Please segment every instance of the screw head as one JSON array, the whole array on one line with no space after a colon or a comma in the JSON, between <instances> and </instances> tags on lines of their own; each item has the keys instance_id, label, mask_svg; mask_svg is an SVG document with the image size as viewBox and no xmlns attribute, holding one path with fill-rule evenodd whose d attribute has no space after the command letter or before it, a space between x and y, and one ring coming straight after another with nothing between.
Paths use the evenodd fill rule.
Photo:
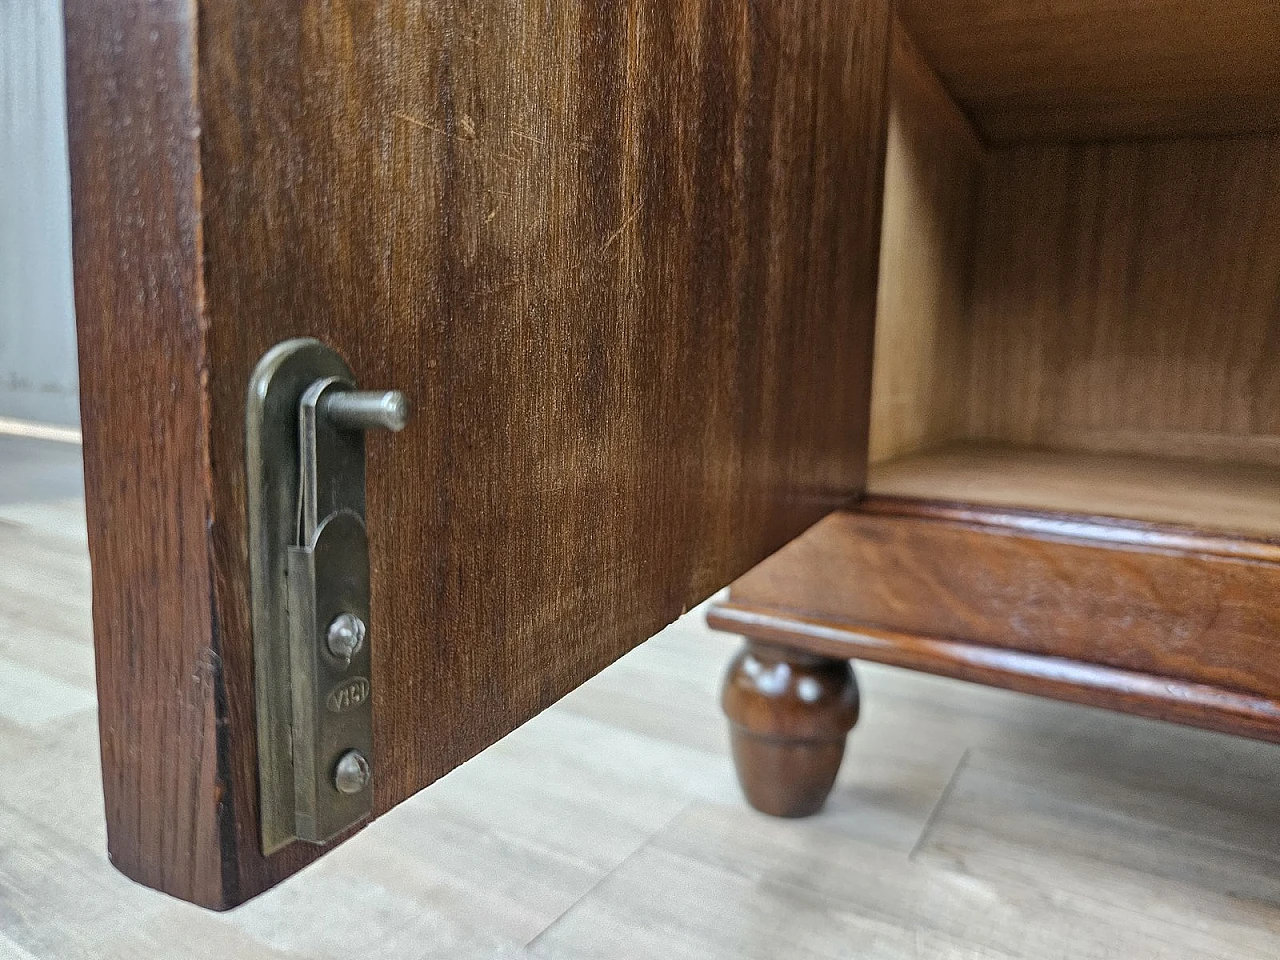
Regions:
<instances>
[{"instance_id":1,"label":"screw head","mask_svg":"<svg viewBox=\"0 0 1280 960\"><path fill-rule=\"evenodd\" d=\"M363 791L371 781L371 766L366 757L357 750L348 750L339 759L335 767L334 784L339 792L350 795Z\"/></svg>"},{"instance_id":2,"label":"screw head","mask_svg":"<svg viewBox=\"0 0 1280 960\"><path fill-rule=\"evenodd\" d=\"M363 647L367 631L365 623L356 615L349 613L343 613L334 619L327 630L327 645L329 652L345 664L349 664L352 656Z\"/></svg>"}]
</instances>

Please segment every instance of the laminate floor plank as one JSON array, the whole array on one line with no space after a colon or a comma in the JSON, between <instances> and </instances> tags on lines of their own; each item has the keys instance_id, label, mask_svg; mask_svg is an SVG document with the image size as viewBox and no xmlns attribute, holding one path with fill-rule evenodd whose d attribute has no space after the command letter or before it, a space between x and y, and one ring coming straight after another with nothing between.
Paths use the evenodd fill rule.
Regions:
<instances>
[{"instance_id":1,"label":"laminate floor plank","mask_svg":"<svg viewBox=\"0 0 1280 960\"><path fill-rule=\"evenodd\" d=\"M77 523L73 533L65 530L66 506L78 508L78 501L70 504L34 505L24 510L0 506L0 658L17 669L35 670L49 679L31 678L24 682L8 669L0 678L0 685L30 687L33 695L38 687L56 682L76 688L89 698L88 709L96 711L91 633L90 582L87 568L83 510L76 509L70 516ZM0 693L0 715L5 714L4 695ZM21 708L13 703L10 712Z\"/></svg>"},{"instance_id":2,"label":"laminate floor plank","mask_svg":"<svg viewBox=\"0 0 1280 960\"><path fill-rule=\"evenodd\" d=\"M718 703L719 681L738 640L706 631L697 610L545 712L286 883L229 914L211 914L132 884L112 869L105 856L82 504L63 493L78 480L78 458L49 443L52 453L0 482L0 780L0 960L118 960L139 957L257 960L349 960L350 956L472 958L896 958L1199 960L1271 956L1280 940L1280 748L871 665L858 665L864 710L827 811L808 821L773 821L746 808L737 792ZM0 474L9 469L16 448L0 437ZM41 444L24 443L21 456L40 458Z\"/></svg>"},{"instance_id":3,"label":"laminate floor plank","mask_svg":"<svg viewBox=\"0 0 1280 960\"><path fill-rule=\"evenodd\" d=\"M966 872L913 861L900 854L812 823L807 830L728 809L696 804L593 891L592 895L534 942L545 957L651 957L673 948L671 956L806 957L1026 957L1041 960L1150 957L1203 959L1232 955L1194 947L1173 953L1159 930L1144 925L1122 908L1047 896L1048 878L1035 885L977 878Z\"/></svg>"},{"instance_id":4,"label":"laminate floor plank","mask_svg":"<svg viewBox=\"0 0 1280 960\"><path fill-rule=\"evenodd\" d=\"M972 767L965 768L917 854L917 862L1002 887L1032 889L1042 886L1051 897L1055 912L1077 914L1093 922L1124 922L1141 948L1135 955L1204 956L1254 958L1274 956L1280 928L1280 860L1266 854L1225 845L1206 838L1190 824L1180 829L1127 815L1101 805L1070 799Z\"/></svg>"}]
</instances>

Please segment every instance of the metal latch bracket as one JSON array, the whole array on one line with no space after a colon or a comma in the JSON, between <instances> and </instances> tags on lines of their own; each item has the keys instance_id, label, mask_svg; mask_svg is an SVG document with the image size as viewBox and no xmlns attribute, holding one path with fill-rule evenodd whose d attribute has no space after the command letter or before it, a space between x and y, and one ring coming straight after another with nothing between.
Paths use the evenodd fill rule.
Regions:
<instances>
[{"instance_id":1,"label":"metal latch bracket","mask_svg":"<svg viewBox=\"0 0 1280 960\"><path fill-rule=\"evenodd\" d=\"M283 342L266 353L251 375L246 406L246 471L262 845L268 855L296 840L323 844L370 815L372 808L373 745L369 554L366 523L364 430L375 427L399 430L407 418L407 404L399 392L359 392L353 373L340 356L318 340L303 338Z\"/></svg>"}]
</instances>

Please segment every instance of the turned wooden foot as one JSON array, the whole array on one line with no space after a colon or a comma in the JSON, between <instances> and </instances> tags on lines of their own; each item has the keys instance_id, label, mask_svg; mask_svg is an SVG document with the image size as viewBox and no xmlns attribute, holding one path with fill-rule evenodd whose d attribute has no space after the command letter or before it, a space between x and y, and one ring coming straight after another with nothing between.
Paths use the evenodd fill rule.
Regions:
<instances>
[{"instance_id":1,"label":"turned wooden foot","mask_svg":"<svg viewBox=\"0 0 1280 960\"><path fill-rule=\"evenodd\" d=\"M780 817L806 817L820 811L835 782L843 756L847 734L857 722L860 698L850 662L809 654L793 649L750 640L729 666L721 702L730 723L732 750L739 780L749 803L760 811Z\"/></svg>"}]
</instances>

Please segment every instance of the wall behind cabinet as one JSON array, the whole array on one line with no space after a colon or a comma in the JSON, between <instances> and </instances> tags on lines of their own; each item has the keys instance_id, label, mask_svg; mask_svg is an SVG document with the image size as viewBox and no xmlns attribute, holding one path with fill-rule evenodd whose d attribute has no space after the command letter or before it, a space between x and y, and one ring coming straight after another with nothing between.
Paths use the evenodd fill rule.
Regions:
<instances>
[{"instance_id":1,"label":"wall behind cabinet","mask_svg":"<svg viewBox=\"0 0 1280 960\"><path fill-rule=\"evenodd\" d=\"M69 424L78 422L77 370L71 273L69 190L67 166L62 15L59 0L3 0L0 4L0 416Z\"/></svg>"}]
</instances>

